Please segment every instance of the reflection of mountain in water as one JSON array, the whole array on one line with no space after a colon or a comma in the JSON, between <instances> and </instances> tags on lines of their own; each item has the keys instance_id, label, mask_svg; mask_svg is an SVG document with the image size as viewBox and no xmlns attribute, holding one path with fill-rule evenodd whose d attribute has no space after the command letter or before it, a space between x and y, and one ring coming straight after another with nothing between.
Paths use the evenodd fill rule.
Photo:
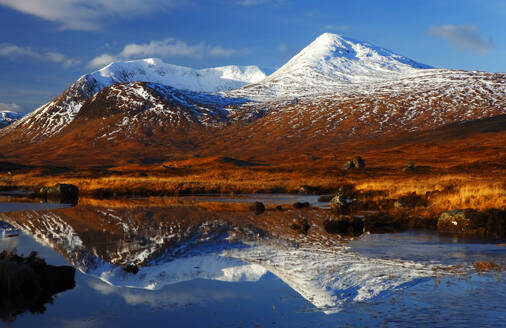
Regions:
<instances>
[{"instance_id":1,"label":"reflection of mountain in water","mask_svg":"<svg viewBox=\"0 0 506 328\"><path fill-rule=\"evenodd\" d=\"M269 271L273 273L317 307L327 312L335 312L345 302L364 301L384 294L393 289L407 286L434 275L433 266L409 261L373 259L355 254L339 240L326 234L319 226L324 210L302 212L309 217L312 225L308 235L301 237L288 229L291 218L301 212L267 212L259 216L245 212L213 212L191 207L106 207L85 205L76 207L42 212L31 211L7 214L0 214L1 219L34 236L36 240L55 249L81 271L99 278L113 285L153 289L159 289L166 285L199 278L226 281L258 281ZM127 264L140 266L140 271L135 274L127 272L122 268Z\"/></svg>"}]
</instances>

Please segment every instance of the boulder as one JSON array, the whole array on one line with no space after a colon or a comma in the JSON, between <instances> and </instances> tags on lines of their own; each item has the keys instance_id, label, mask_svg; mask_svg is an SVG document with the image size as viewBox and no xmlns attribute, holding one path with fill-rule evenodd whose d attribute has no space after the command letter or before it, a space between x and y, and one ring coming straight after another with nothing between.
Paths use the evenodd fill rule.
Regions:
<instances>
[{"instance_id":1,"label":"boulder","mask_svg":"<svg viewBox=\"0 0 506 328\"><path fill-rule=\"evenodd\" d=\"M260 214L264 212L265 210L265 205L262 203L257 201L249 208L257 214Z\"/></svg>"},{"instance_id":2,"label":"boulder","mask_svg":"<svg viewBox=\"0 0 506 328\"><path fill-rule=\"evenodd\" d=\"M344 163L344 164L342 167L343 170L346 170L356 168L364 168L365 166L365 161L359 156L355 156L350 160Z\"/></svg>"},{"instance_id":3,"label":"boulder","mask_svg":"<svg viewBox=\"0 0 506 328\"><path fill-rule=\"evenodd\" d=\"M309 230L310 226L308 222L307 218L294 218L290 227L290 228L304 234L307 234L308 230Z\"/></svg>"},{"instance_id":4,"label":"boulder","mask_svg":"<svg viewBox=\"0 0 506 328\"><path fill-rule=\"evenodd\" d=\"M406 171L410 172L414 171L415 167L413 163L414 162L408 161L410 162L407 162L405 166L401 169L406 172Z\"/></svg>"},{"instance_id":5,"label":"boulder","mask_svg":"<svg viewBox=\"0 0 506 328\"><path fill-rule=\"evenodd\" d=\"M353 162L355 168L364 168L365 166L365 161L359 156L355 156L357 157L352 158L352 162Z\"/></svg>"},{"instance_id":6,"label":"boulder","mask_svg":"<svg viewBox=\"0 0 506 328\"><path fill-rule=\"evenodd\" d=\"M301 209L305 208L310 207L310 203L308 202L295 202L292 206L297 209Z\"/></svg>"},{"instance_id":7,"label":"boulder","mask_svg":"<svg viewBox=\"0 0 506 328\"><path fill-rule=\"evenodd\" d=\"M337 234L351 236L358 236L362 234L364 230L364 221L359 217L354 217L347 215L342 215L329 219L324 222L324 228L327 233L332 234Z\"/></svg>"},{"instance_id":8,"label":"boulder","mask_svg":"<svg viewBox=\"0 0 506 328\"><path fill-rule=\"evenodd\" d=\"M457 209L444 212L439 216L437 224L438 231L444 232L467 233L473 232L473 226L477 225L472 223L479 220L480 213L472 209Z\"/></svg>"},{"instance_id":9,"label":"boulder","mask_svg":"<svg viewBox=\"0 0 506 328\"><path fill-rule=\"evenodd\" d=\"M350 206L353 201L354 200L350 197L344 194L339 194L335 196L334 196L329 203L330 208L335 212L340 213L344 213L348 211Z\"/></svg>"},{"instance_id":10,"label":"boulder","mask_svg":"<svg viewBox=\"0 0 506 328\"><path fill-rule=\"evenodd\" d=\"M457 209L441 213L437 223L438 231L444 232L448 232L485 237L502 238L506 238L506 210L496 209L488 209L482 212L471 209Z\"/></svg>"},{"instance_id":11,"label":"boulder","mask_svg":"<svg viewBox=\"0 0 506 328\"><path fill-rule=\"evenodd\" d=\"M45 200L57 201L61 203L70 204L77 204L78 200L78 189L75 185L69 184L57 184L52 187L42 187L39 192L40 196Z\"/></svg>"},{"instance_id":12,"label":"boulder","mask_svg":"<svg viewBox=\"0 0 506 328\"><path fill-rule=\"evenodd\" d=\"M343 164L342 169L345 170L351 169L355 167L353 162L350 160L351 161L347 161Z\"/></svg>"}]
</instances>

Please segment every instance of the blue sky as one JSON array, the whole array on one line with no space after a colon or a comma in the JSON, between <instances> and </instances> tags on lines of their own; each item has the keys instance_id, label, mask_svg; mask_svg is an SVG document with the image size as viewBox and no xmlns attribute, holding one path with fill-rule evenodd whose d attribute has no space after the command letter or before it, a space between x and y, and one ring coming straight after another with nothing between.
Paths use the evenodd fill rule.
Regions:
<instances>
[{"instance_id":1,"label":"blue sky","mask_svg":"<svg viewBox=\"0 0 506 328\"><path fill-rule=\"evenodd\" d=\"M331 32L376 44L413 59L436 67L497 72L506 72L506 0L435 0L371 1L238 0L0 0L0 108L29 112L56 96L80 76L103 66L112 60L158 57L169 63L198 68L235 64L242 65L257 65L270 72L279 67L323 32Z\"/></svg>"}]
</instances>

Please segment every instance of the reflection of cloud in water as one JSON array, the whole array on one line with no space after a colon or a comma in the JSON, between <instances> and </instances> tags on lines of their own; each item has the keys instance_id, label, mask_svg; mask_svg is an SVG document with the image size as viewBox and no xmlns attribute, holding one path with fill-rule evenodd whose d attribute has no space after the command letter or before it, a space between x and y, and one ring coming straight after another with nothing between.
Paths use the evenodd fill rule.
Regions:
<instances>
[{"instance_id":1,"label":"reflection of cloud in water","mask_svg":"<svg viewBox=\"0 0 506 328\"><path fill-rule=\"evenodd\" d=\"M97 268L96 270L86 272L112 285L150 289L152 290L159 289L165 286L195 279L205 279L232 282L241 281L258 281L268 271L260 265L248 263L238 259L213 255L205 255L182 258L169 262L161 263L150 266L141 267L137 274L133 274L125 272L122 267L116 267L106 264Z\"/></svg>"},{"instance_id":2,"label":"reflection of cloud in water","mask_svg":"<svg viewBox=\"0 0 506 328\"><path fill-rule=\"evenodd\" d=\"M63 319L58 321L58 327L79 328L88 328L100 326L104 326L104 324L99 318L95 317L85 317L87 318L71 319Z\"/></svg>"},{"instance_id":3,"label":"reflection of cloud in water","mask_svg":"<svg viewBox=\"0 0 506 328\"><path fill-rule=\"evenodd\" d=\"M152 291L141 289L128 288L111 286L99 281L93 281L88 283L91 288L105 296L113 295L117 295L123 298L126 303L133 306L138 305L147 305L156 308L164 307L185 306L189 304L204 304L212 302L220 302L229 299L243 299L248 298L248 295L241 293L235 293L230 291L214 290L196 288L190 289L186 287L184 291L176 290L163 290Z\"/></svg>"}]
</instances>

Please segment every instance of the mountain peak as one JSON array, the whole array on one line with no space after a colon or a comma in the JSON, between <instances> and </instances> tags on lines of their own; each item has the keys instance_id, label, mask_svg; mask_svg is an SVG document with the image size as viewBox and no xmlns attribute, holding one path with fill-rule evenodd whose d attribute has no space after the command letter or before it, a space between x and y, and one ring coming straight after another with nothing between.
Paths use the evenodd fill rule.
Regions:
<instances>
[{"instance_id":1,"label":"mountain peak","mask_svg":"<svg viewBox=\"0 0 506 328\"><path fill-rule=\"evenodd\" d=\"M268 78L275 81L281 78L302 76L323 79L333 83L355 83L382 80L398 76L403 73L409 73L419 69L432 68L386 49L364 42L330 33L323 33L277 71Z\"/></svg>"}]
</instances>

